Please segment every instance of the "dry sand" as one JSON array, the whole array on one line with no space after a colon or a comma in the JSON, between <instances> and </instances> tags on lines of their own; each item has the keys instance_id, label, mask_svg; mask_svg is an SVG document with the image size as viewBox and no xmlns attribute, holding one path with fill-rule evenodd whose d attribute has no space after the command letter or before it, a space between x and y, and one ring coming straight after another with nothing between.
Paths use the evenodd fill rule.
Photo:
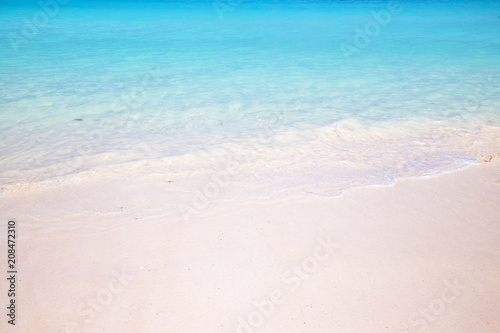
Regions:
<instances>
[{"instance_id":1,"label":"dry sand","mask_svg":"<svg viewBox=\"0 0 500 333\"><path fill-rule=\"evenodd\" d=\"M179 214L175 187L163 191L169 184L167 178L156 175L130 180L96 177L85 181L6 195L1 198L1 243L5 244L7 220L15 217L18 225L18 290L16 327L11 328L4 313L0 325L1 332L284 332L500 332L500 163L499 159L431 177L398 180L394 185L350 189L340 196L331 198L297 197L264 203L251 200L220 201L215 207L186 223ZM3 313L7 302L7 280L2 278L0 288ZM2 271L6 271L6 249L3 245Z\"/></svg>"}]
</instances>

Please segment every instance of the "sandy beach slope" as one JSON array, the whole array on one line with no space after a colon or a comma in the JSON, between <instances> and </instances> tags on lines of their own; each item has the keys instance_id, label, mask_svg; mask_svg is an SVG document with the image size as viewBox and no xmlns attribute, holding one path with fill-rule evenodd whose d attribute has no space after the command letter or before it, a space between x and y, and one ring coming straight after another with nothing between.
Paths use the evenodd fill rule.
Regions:
<instances>
[{"instance_id":1,"label":"sandy beach slope","mask_svg":"<svg viewBox=\"0 0 500 333\"><path fill-rule=\"evenodd\" d=\"M96 177L82 182L10 194L1 197L2 244L6 238L6 223L11 217L17 220L19 272L16 328L8 327L5 313L0 323L0 331L7 332L297 332L500 332L500 163L499 159L430 177L398 180L394 185L350 189L337 198L297 197L264 203L251 200L222 200L201 215L192 216L187 224L178 211L178 198L185 194L177 192L174 181L156 174L134 179ZM0 285L2 305L7 303L7 280L2 278ZM235 187L226 191L241 191ZM6 271L4 259L1 270Z\"/></svg>"}]
</instances>

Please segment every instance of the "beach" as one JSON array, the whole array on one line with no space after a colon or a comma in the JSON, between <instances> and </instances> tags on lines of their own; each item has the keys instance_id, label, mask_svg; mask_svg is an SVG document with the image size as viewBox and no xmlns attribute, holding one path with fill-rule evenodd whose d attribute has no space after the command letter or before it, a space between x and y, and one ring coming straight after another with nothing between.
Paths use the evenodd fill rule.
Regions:
<instances>
[{"instance_id":1,"label":"beach","mask_svg":"<svg viewBox=\"0 0 500 333\"><path fill-rule=\"evenodd\" d=\"M0 5L0 240L0 267L5 275L0 281L1 332L176 332L189 333L326 332L500 332L500 65L498 1L421 1L213 0L171 1L149 0L4 0Z\"/></svg>"},{"instance_id":2,"label":"beach","mask_svg":"<svg viewBox=\"0 0 500 333\"><path fill-rule=\"evenodd\" d=\"M495 332L499 330L500 263L499 252L500 162L495 160L430 177L397 180L395 185L355 188L333 198L303 197L272 202L242 200L228 204L220 203L202 216L195 216L187 223L178 210L174 213L166 207L177 200L175 192L167 192L155 177L125 181L120 177L87 181L12 195L3 199L2 220L16 216L19 233L19 318L15 328L20 332L307 332ZM7 288L3 279L1 289Z\"/></svg>"}]
</instances>

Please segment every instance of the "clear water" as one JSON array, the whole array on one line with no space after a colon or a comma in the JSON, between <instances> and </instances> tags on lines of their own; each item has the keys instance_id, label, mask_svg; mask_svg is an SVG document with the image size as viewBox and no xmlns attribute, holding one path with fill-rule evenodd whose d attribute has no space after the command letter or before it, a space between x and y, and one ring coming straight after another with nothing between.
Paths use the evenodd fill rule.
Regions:
<instances>
[{"instance_id":1,"label":"clear water","mask_svg":"<svg viewBox=\"0 0 500 333\"><path fill-rule=\"evenodd\" d=\"M351 186L387 184L399 177L432 175L500 154L500 1L404 1L390 14L389 1L212 1L190 2L150 1L71 1L48 8L52 15L47 15L36 1L2 1L0 8L0 186L2 190L52 184L108 172L141 172L144 165L163 173L189 176L195 171L217 170L231 162L239 163L247 186L282 191L294 188L306 193L337 194ZM382 13L377 24L372 13ZM358 29L366 31L361 38Z\"/></svg>"}]
</instances>

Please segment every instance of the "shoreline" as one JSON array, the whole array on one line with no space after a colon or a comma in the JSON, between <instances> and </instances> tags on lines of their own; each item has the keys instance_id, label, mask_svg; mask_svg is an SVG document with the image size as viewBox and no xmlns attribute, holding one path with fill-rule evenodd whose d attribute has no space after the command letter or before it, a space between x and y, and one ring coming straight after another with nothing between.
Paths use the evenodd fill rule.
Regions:
<instances>
[{"instance_id":1,"label":"shoreline","mask_svg":"<svg viewBox=\"0 0 500 333\"><path fill-rule=\"evenodd\" d=\"M76 141L73 154L63 158L71 149L55 149L53 161L46 165L43 157L37 162L38 168L26 169L26 165L19 162L34 160L33 156L6 156L0 164L1 172L0 195L29 191L34 188L54 187L66 183L78 186L83 182L91 181L95 174L111 177L137 178L149 173L177 175L181 178L189 178L190 174L200 171L208 174L219 171L229 164L246 165L247 172L261 173L263 178L268 177L275 168L283 169L280 174L307 173L311 178L306 183L328 181L330 175L339 175L338 179L349 179L356 183L376 185L386 183L386 180L429 175L460 168L475 161L487 161L500 156L498 144L499 125L482 125L435 121L420 123L410 120L397 124L382 123L369 125L353 119L349 119L326 125L301 129L292 126L286 129L261 133L254 137L247 135L208 147L198 146L189 150L180 147L179 154L162 155L161 142L137 142L134 149L122 150L118 147L116 152L94 152L89 148L81 152L77 145L106 146L104 141ZM294 182L293 177L281 180L281 186L286 187ZM349 188L351 184L340 184L339 191ZM328 178L320 179L322 174ZM102 134L102 129L95 130Z\"/></svg>"},{"instance_id":2,"label":"shoreline","mask_svg":"<svg viewBox=\"0 0 500 333\"><path fill-rule=\"evenodd\" d=\"M128 332L161 332L165 331L205 332L317 332L333 330L340 332L366 331L377 332L435 332L468 331L497 332L500 326L500 285L497 281L500 271L500 224L500 159L431 177L398 180L394 185L350 189L338 197L308 197L284 199L265 204L248 200L222 201L187 225L175 209L175 192L160 193L161 182L141 184L141 178L128 183L99 179L93 184L65 185L3 199L2 220L17 218L19 231L20 293L19 328L21 332L59 330L63 332L94 332L98 330ZM329 240L338 245L330 253L316 248Z\"/></svg>"}]
</instances>

